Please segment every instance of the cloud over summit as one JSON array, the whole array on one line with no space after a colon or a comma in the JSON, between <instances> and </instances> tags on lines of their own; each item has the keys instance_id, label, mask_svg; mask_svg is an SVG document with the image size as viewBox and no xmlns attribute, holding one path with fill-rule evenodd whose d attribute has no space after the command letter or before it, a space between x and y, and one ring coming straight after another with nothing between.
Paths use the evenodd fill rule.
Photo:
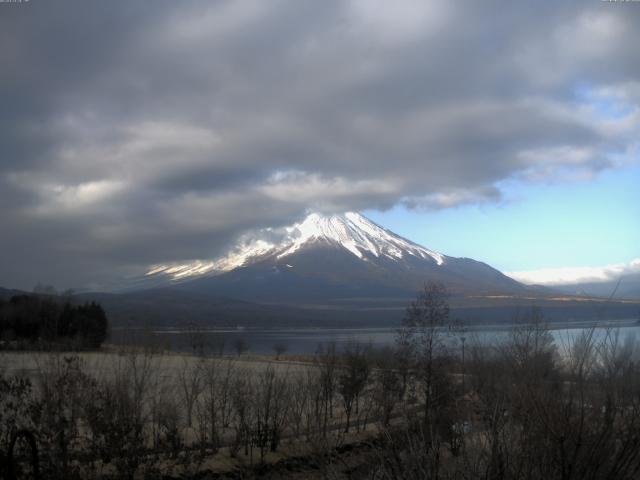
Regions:
<instances>
[{"instance_id":1,"label":"cloud over summit","mask_svg":"<svg viewBox=\"0 0 640 480\"><path fill-rule=\"evenodd\" d=\"M541 2L524 6L510 3L339 1L208 2L195 0L122 2L33 0L29 3L0 5L0 101L0 218L4 232L0 241L1 282L32 284L35 278L74 286L153 263L215 256L244 229L289 224L308 210L335 211L388 208L399 203L418 208L449 208L461 204L500 201L500 182L513 179L525 182L581 180L637 158L640 91L640 59L634 46L640 42L640 8L596 2L564 4Z\"/></svg>"}]
</instances>

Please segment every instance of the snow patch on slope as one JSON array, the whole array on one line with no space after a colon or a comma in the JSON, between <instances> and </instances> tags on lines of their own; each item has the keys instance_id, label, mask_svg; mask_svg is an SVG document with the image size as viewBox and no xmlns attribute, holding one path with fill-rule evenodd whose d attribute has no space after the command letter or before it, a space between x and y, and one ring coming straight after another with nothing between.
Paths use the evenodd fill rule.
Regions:
<instances>
[{"instance_id":1,"label":"snow patch on slope","mask_svg":"<svg viewBox=\"0 0 640 480\"><path fill-rule=\"evenodd\" d=\"M235 248L227 255L212 261L206 261L196 260L192 262L184 264L154 265L144 276L166 275L170 276L173 280L181 280L186 278L199 276L216 273L222 273L232 270L245 264L251 259L257 258L266 255L275 249L275 245L263 240L255 240L244 244Z\"/></svg>"}]
</instances>

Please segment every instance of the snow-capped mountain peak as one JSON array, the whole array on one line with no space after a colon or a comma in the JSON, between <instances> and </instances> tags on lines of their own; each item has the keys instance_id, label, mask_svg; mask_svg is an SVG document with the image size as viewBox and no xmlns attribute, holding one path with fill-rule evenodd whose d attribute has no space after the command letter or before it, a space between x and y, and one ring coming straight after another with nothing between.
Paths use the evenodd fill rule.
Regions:
<instances>
[{"instance_id":1,"label":"snow-capped mountain peak","mask_svg":"<svg viewBox=\"0 0 640 480\"><path fill-rule=\"evenodd\" d=\"M445 263L446 257L407 240L378 225L357 212L347 212L342 214L326 215L315 213L310 214L301 222L285 228L279 241L267 240L267 237L273 236L273 231L269 230L270 235L257 235L242 241L226 255L213 260L198 260L182 264L155 265L146 273L146 277L168 277L172 280L177 281L203 276L223 273L239 267L248 265L265 258L273 257L280 261L310 245L326 244L344 249L363 261L384 257L394 260L400 260L409 256L420 258L434 263L439 266Z\"/></svg>"},{"instance_id":2,"label":"snow-capped mountain peak","mask_svg":"<svg viewBox=\"0 0 640 480\"><path fill-rule=\"evenodd\" d=\"M426 258L430 257L439 265L444 262L444 256L413 243L394 234L355 212L349 212L338 215L324 216L314 213L306 217L304 221L287 229L289 236L290 245L278 254L278 258L286 257L312 241L327 241L341 246L359 258L363 259L367 253L377 257L383 256L400 259L405 255L411 255Z\"/></svg>"}]
</instances>

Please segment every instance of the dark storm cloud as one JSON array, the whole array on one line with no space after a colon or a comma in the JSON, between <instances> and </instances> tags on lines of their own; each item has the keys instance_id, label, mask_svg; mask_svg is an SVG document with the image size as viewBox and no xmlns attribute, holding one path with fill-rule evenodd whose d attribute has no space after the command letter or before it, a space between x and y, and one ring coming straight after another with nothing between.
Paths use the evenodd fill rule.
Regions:
<instances>
[{"instance_id":1,"label":"dark storm cloud","mask_svg":"<svg viewBox=\"0 0 640 480\"><path fill-rule=\"evenodd\" d=\"M502 200L501 181L561 181L585 178L633 159L633 148L637 145L640 60L635 46L640 40L640 8L632 4L540 2L525 4L511 2L337 1L146 1L126 2L33 0L29 2L0 4L0 188L2 235L0 239L0 284L28 286L41 279L61 285L83 285L136 271L151 263L214 257L246 229L287 224L310 210L384 209L400 203L413 208L435 209ZM629 114L608 117L601 105L620 104Z\"/></svg>"}]
</instances>

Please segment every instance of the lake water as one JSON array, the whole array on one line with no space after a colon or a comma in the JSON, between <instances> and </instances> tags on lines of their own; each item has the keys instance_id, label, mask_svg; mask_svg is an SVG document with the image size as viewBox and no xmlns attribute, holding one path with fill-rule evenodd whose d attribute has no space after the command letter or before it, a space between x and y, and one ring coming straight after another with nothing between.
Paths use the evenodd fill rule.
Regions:
<instances>
[{"instance_id":1,"label":"lake water","mask_svg":"<svg viewBox=\"0 0 640 480\"><path fill-rule=\"evenodd\" d=\"M172 329L146 331L138 330L117 330L112 331L111 344L151 344L175 351L190 351L194 344L203 346L205 351L216 352L223 348L225 353L234 353L239 342L244 343L251 354L273 354L275 345L285 345L287 354L311 354L317 351L319 345L335 342L339 349L350 342L370 343L374 347L394 345L397 327L387 328L371 328L265 329L218 329L191 331ZM595 328L596 336L602 336L608 331L612 331L622 339L635 335L640 340L640 325L636 319L597 322L597 324L577 321L553 324L549 326L556 342L560 347L569 343L586 329ZM465 328L465 333L456 332L451 334L451 342L459 342L463 335L468 342L479 342L483 344L492 344L508 338L512 325L483 325Z\"/></svg>"}]
</instances>

